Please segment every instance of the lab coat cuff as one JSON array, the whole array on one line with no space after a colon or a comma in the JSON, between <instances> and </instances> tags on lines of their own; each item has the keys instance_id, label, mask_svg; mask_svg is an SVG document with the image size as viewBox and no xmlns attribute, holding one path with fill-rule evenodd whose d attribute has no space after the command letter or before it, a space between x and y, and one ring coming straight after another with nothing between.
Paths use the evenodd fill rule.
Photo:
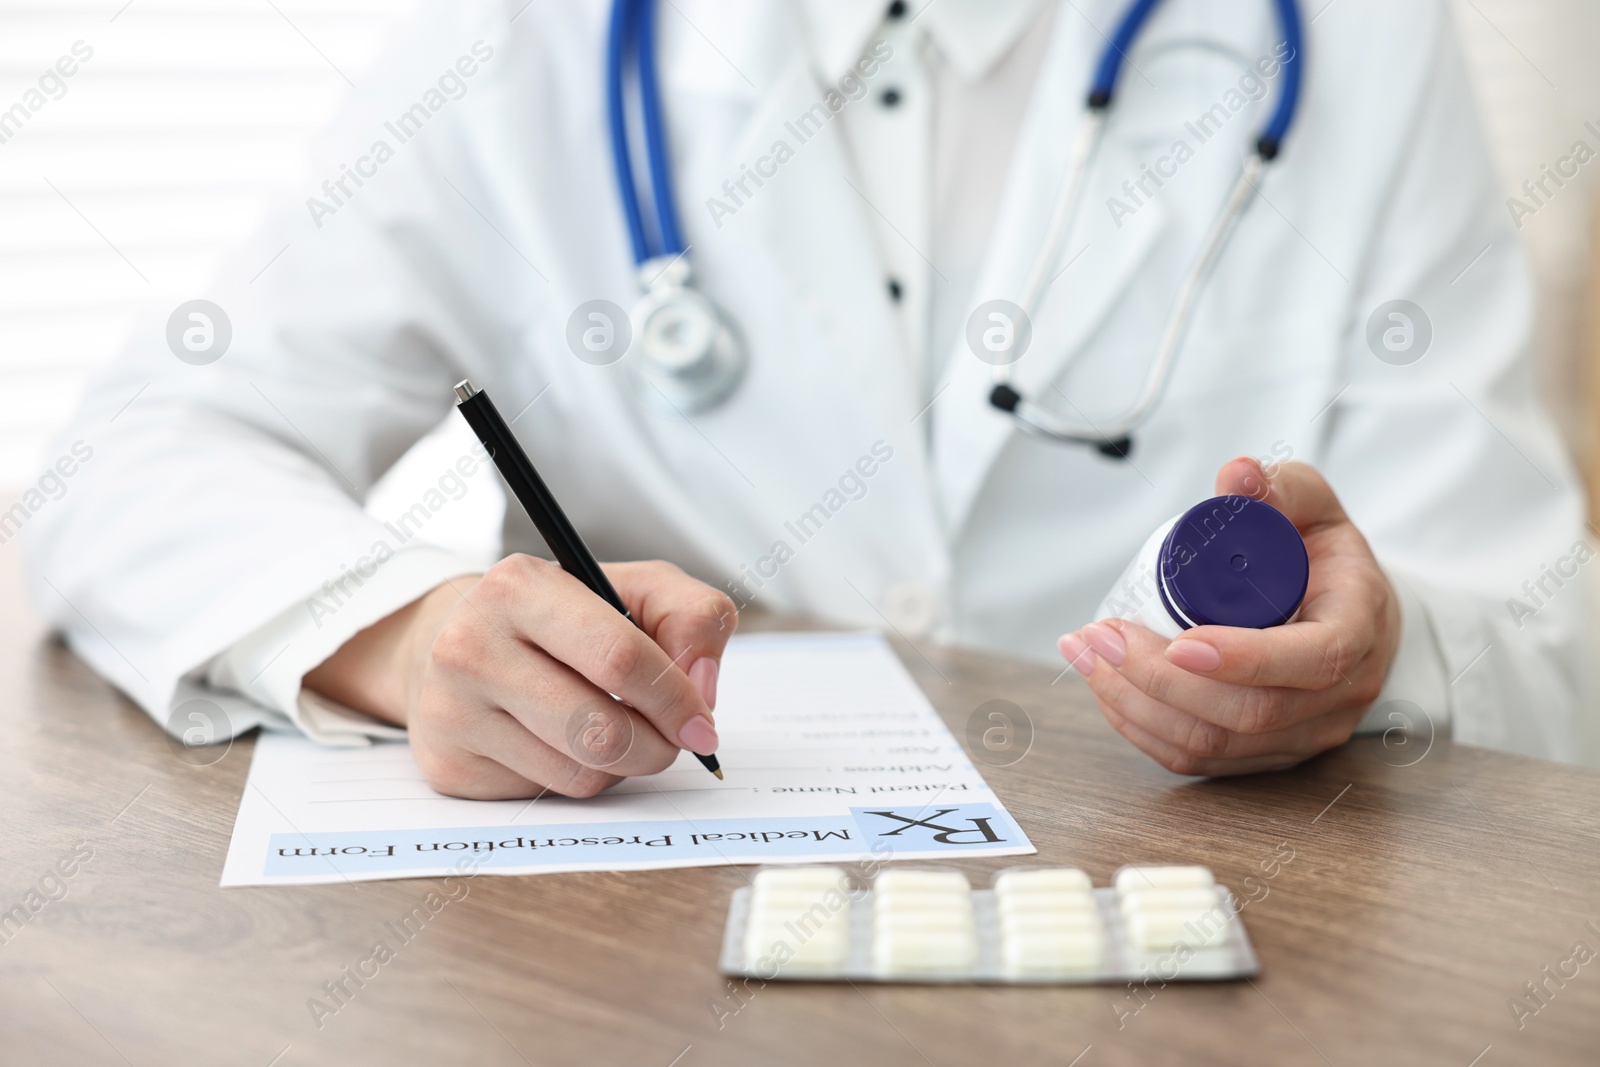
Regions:
<instances>
[{"instance_id":1,"label":"lab coat cuff","mask_svg":"<svg viewBox=\"0 0 1600 1067\"><path fill-rule=\"evenodd\" d=\"M424 544L403 548L364 575L355 569L325 583L215 657L204 672L211 686L244 697L259 710L239 720L228 710L234 734L255 725L284 729L297 728L313 740L329 745L362 746L376 739L403 739L406 731L303 688L303 676L334 654L351 637L450 579L481 572L482 567L444 549Z\"/></svg>"},{"instance_id":2,"label":"lab coat cuff","mask_svg":"<svg viewBox=\"0 0 1600 1067\"><path fill-rule=\"evenodd\" d=\"M1450 722L1448 677L1443 651L1421 596L1408 578L1385 570L1399 601L1401 624L1399 641L1384 686L1356 730L1358 734L1384 733L1397 728L1428 738L1448 736Z\"/></svg>"}]
</instances>

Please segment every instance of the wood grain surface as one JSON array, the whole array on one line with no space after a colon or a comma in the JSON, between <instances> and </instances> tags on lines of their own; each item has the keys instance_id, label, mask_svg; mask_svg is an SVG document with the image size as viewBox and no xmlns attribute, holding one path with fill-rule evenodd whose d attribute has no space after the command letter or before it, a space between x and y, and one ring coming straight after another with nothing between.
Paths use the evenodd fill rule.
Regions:
<instances>
[{"instance_id":1,"label":"wood grain surface","mask_svg":"<svg viewBox=\"0 0 1600 1067\"><path fill-rule=\"evenodd\" d=\"M387 931L442 883L425 880L222 891L217 883L253 744L243 739L210 767L180 760L153 723L47 635L24 604L13 549L0 557L0 910L43 901L27 920L0 927L0 1063L91 1065L615 1064L642 1067L772 1064L882 1065L1039 1064L1509 1065L1600 1062L1600 939L1600 774L1433 740L1361 740L1291 772L1218 782L1175 778L1130 748L1101 721L1083 684L1045 667L900 642L897 649L959 738L981 704L1008 700L1032 720L1032 745L1008 767L984 767L986 777L1039 847L1038 861L1083 865L1100 885L1124 862L1202 862L1251 900L1242 914L1263 963L1257 980L1159 987L924 987L869 984L776 984L736 992L714 969L728 900L750 868L473 878L404 945ZM334 1015L316 1019L307 1004L383 939L399 947ZM979 883L1013 859L961 863Z\"/></svg>"}]
</instances>

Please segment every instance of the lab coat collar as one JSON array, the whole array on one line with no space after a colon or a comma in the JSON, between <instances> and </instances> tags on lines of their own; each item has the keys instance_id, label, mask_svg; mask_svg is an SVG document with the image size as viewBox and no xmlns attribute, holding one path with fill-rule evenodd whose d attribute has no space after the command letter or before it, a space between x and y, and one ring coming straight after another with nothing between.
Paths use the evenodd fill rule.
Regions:
<instances>
[{"instance_id":1,"label":"lab coat collar","mask_svg":"<svg viewBox=\"0 0 1600 1067\"><path fill-rule=\"evenodd\" d=\"M913 0L905 18L924 28L949 66L966 82L981 80L1016 42L1030 24L1039 0ZM885 25L886 0L801 0L800 5L819 75L826 82L834 82L845 74L867 50L873 37Z\"/></svg>"}]
</instances>

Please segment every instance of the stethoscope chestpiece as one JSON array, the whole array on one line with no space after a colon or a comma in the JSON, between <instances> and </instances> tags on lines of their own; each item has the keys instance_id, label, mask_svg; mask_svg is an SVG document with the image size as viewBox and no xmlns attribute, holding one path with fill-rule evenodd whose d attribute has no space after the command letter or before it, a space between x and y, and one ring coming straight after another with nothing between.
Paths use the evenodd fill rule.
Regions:
<instances>
[{"instance_id":1,"label":"stethoscope chestpiece","mask_svg":"<svg viewBox=\"0 0 1600 1067\"><path fill-rule=\"evenodd\" d=\"M689 259L682 257L654 257L640 266L639 279L646 291L632 312L638 355L634 375L643 401L659 411L686 416L708 410L724 403L740 384L748 362L745 349L728 318L707 298L691 286Z\"/></svg>"},{"instance_id":2,"label":"stethoscope chestpiece","mask_svg":"<svg viewBox=\"0 0 1600 1067\"><path fill-rule=\"evenodd\" d=\"M667 155L667 142L655 61L657 0L615 0L608 29L606 76L607 114L614 169L643 297L633 309L632 323L638 351L629 368L642 401L663 414L684 417L719 406L731 396L743 377L747 361L744 345L724 312L692 287L688 248L678 226ZM630 153L624 68L631 55L635 60L651 204L655 214L655 230L647 229Z\"/></svg>"}]
</instances>

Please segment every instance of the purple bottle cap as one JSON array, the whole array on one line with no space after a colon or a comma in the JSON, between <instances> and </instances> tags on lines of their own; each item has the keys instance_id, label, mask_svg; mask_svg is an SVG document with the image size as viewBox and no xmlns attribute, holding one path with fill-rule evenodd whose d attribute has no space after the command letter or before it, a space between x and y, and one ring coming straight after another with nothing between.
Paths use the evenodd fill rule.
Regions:
<instances>
[{"instance_id":1,"label":"purple bottle cap","mask_svg":"<svg viewBox=\"0 0 1600 1067\"><path fill-rule=\"evenodd\" d=\"M1294 615L1304 598L1310 572L1305 544L1293 524L1278 509L1250 497L1233 495L1209 498L1182 514L1166 538L1160 551L1158 588L1165 608L1182 627L1220 625L1261 629L1285 623Z\"/></svg>"}]
</instances>

